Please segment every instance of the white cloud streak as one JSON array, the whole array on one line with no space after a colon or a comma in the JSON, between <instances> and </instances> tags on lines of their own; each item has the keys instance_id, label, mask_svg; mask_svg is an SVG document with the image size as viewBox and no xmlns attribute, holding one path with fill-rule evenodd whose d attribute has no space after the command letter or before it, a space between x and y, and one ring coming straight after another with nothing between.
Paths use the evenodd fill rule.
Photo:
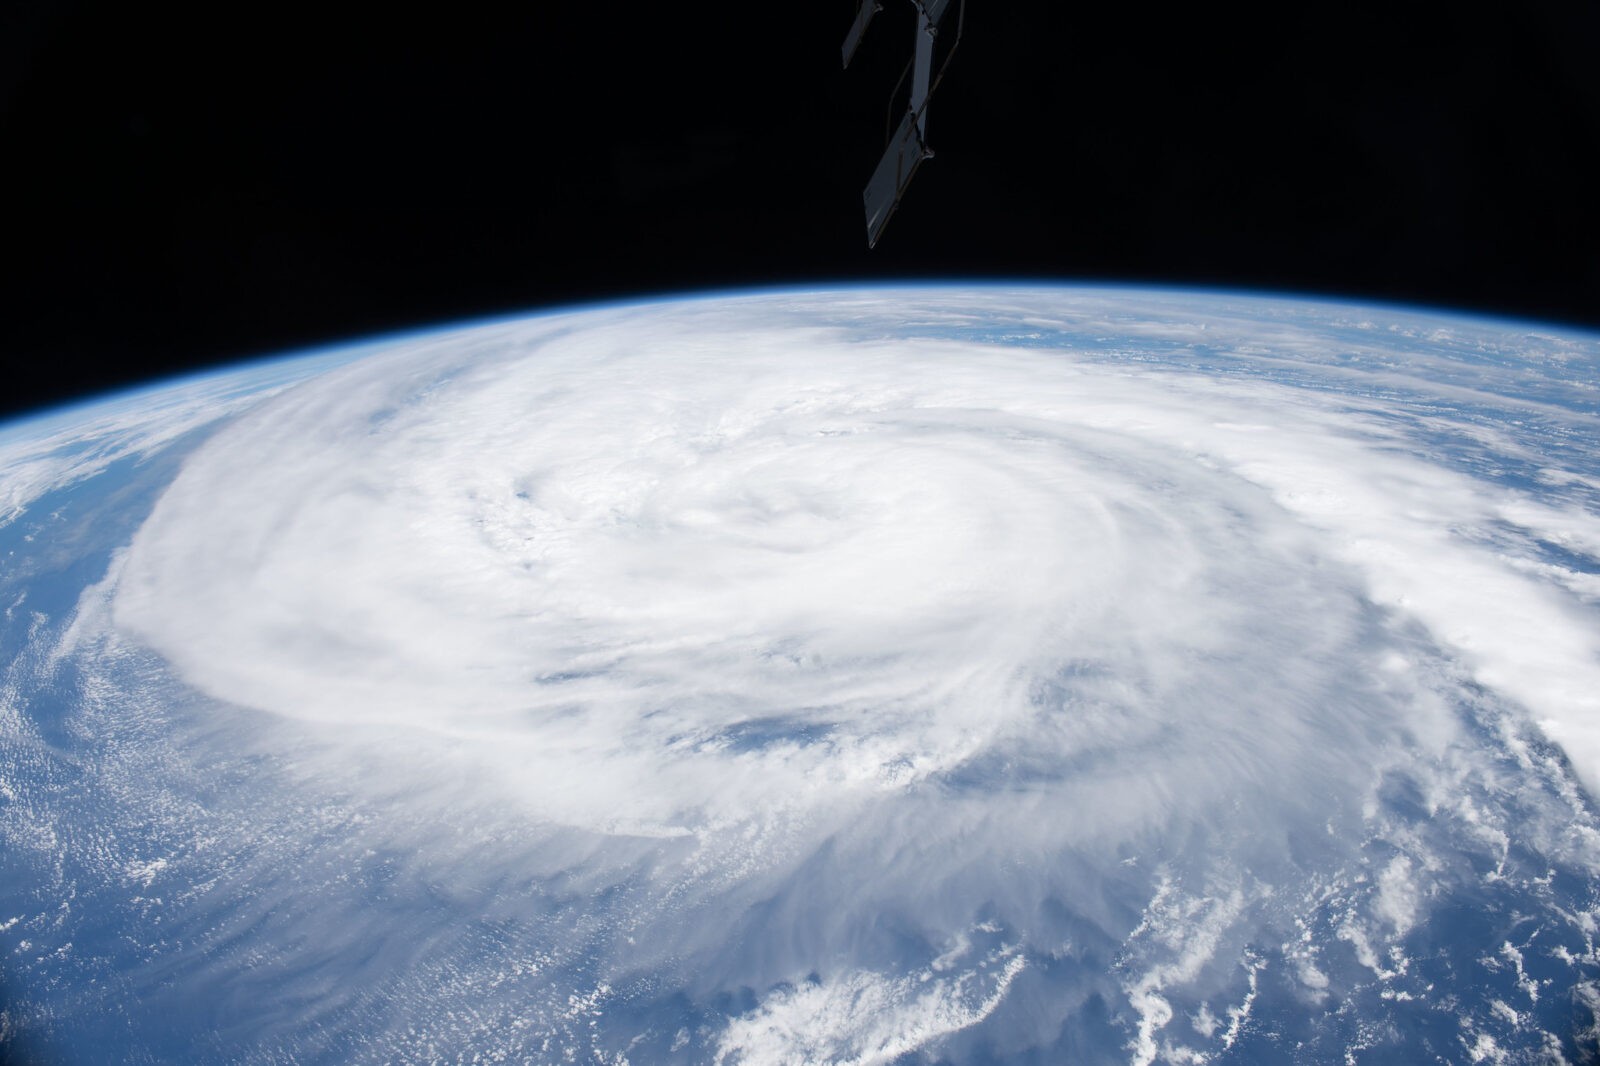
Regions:
<instances>
[{"instance_id":1,"label":"white cloud streak","mask_svg":"<svg viewBox=\"0 0 1600 1066\"><path fill-rule=\"evenodd\" d=\"M748 1066L782 1066L799 1062L845 1066L886 1066L944 1036L976 1025L995 1010L1014 979L1026 967L1026 959L1012 950L999 952L979 965L954 976L938 976L938 966L894 979L871 973L851 973L828 983L813 982L769 996L757 1011L734 1020L720 1038L715 1062Z\"/></svg>"}]
</instances>

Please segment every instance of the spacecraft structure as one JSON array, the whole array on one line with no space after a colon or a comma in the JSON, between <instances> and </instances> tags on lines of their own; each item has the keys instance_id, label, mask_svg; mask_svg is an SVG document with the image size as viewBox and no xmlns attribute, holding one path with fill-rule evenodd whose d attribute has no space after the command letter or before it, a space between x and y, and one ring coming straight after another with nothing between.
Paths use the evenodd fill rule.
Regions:
<instances>
[{"instance_id":1,"label":"spacecraft structure","mask_svg":"<svg viewBox=\"0 0 1600 1066\"><path fill-rule=\"evenodd\" d=\"M886 130L908 74L911 80L907 106L892 134L887 134L885 150L863 193L868 246L875 247L920 164L934 155L927 145L927 108L959 44L964 20L965 0L959 0L954 39L935 74L932 67L941 22L952 5L952 0L910 0L917 12L915 52L891 95ZM847 68L859 48L874 16L883 9L882 0L860 0L857 13L842 46L843 65Z\"/></svg>"}]
</instances>

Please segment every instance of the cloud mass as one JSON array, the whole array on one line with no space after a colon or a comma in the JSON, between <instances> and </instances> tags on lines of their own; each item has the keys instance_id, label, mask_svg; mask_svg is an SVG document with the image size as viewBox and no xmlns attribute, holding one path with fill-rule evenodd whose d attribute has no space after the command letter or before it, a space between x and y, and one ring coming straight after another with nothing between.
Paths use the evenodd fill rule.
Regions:
<instances>
[{"instance_id":1,"label":"cloud mass","mask_svg":"<svg viewBox=\"0 0 1600 1066\"><path fill-rule=\"evenodd\" d=\"M384 1059L419 1041L538 1057L571 1047L608 1061L869 1062L952 1060L1224 1061L1296 1046L1314 1062L1358 1046L1582 1050L1585 1035L1555 1022L1593 996L1596 840L1587 792L1600 782L1600 451L1595 428L1597 342L1405 312L1217 296L1084 290L927 289L717 298L547 316L413 338L318 372L222 420L194 445L50 650L108 693L81 716L161 722L164 774L126 787L133 809L169 810L231 773L240 790L188 817L186 835L258 841L128 856L127 893L212 874L203 906L238 915L265 884L280 902L248 935L270 947L251 981L334 974L360 956L363 988L404 1005L444 973L443 1007L422 1021L358 992L329 1002L315 1038L292 1027L251 1036L241 1053ZM326 924L349 942L320 956L284 945ZM211 949L199 970L242 981L235 956ZM95 773L126 776L129 756L111 751ZM409 947L362 955L403 928Z\"/></svg>"}]
</instances>

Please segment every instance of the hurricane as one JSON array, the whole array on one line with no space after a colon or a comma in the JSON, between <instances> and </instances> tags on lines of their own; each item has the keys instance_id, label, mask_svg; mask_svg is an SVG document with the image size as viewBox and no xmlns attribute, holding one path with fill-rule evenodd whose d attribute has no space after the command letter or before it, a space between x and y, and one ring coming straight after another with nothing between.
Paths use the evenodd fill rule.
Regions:
<instances>
[{"instance_id":1,"label":"hurricane","mask_svg":"<svg viewBox=\"0 0 1600 1066\"><path fill-rule=\"evenodd\" d=\"M566 311L451 328L214 376L16 426L0 437L5 674L0 694L0 923L10 1001L1 1028L79 1061L504 1061L790 1063L1580 1061L1596 1047L1600 715L1600 339L1559 329L1403 309L1231 294L1024 286L947 286L722 295Z\"/></svg>"}]
</instances>

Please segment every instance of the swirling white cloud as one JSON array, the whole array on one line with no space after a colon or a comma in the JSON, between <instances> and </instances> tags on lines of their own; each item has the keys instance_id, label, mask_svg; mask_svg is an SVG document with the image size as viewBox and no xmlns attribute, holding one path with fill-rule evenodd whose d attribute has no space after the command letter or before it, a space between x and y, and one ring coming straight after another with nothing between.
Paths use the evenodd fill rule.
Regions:
<instances>
[{"instance_id":1,"label":"swirling white cloud","mask_svg":"<svg viewBox=\"0 0 1600 1066\"><path fill-rule=\"evenodd\" d=\"M1600 776L1600 638L1579 605L1470 536L1495 522L1588 547L1600 542L1600 520L1497 491L1427 459L1375 402L1265 382L1087 364L1068 350L1043 352L931 339L876 341L862 331L693 305L591 325L507 327L350 368L313 382L228 428L191 461L134 543L116 598L117 618L210 692L235 702L312 720L432 730L478 743L519 782L535 813L559 821L693 831L759 810L909 784L1020 738L1065 760L1091 751L1118 762L1145 735L1184 733L1173 754L1225 746L1242 759L1241 720L1277 734L1262 764L1295 765L1276 745L1326 741L1295 700L1319 703L1330 651L1356 639L1362 598L1404 609L1488 683L1522 700L1562 739L1590 781ZM1042 703L1074 706L1068 725L1047 726Z\"/></svg>"},{"instance_id":2,"label":"swirling white cloud","mask_svg":"<svg viewBox=\"0 0 1600 1066\"><path fill-rule=\"evenodd\" d=\"M1517 333L1407 335L1404 315L1376 327L1355 313L1159 295L993 291L789 295L687 302L503 323L411 342L304 382L228 423L190 457L130 546L108 585L116 631L152 649L227 717L265 711L311 739L299 767L311 782L405 798L422 819L445 819L440 774L534 835L587 834L622 884L646 840L662 840L624 950L613 936L611 973L682 966L690 986L775 988L713 1040L721 1061L881 1061L966 1030L993 1011L1030 959L1081 950L1045 930L1042 901L1068 899L1111 941L1123 940L1130 1056L1183 1060L1167 986L1195 982L1241 924L1290 926L1293 892L1314 893L1301 841L1354 863L1384 767L1428 763L1439 788L1473 741L1451 701L1472 685L1536 720L1591 787L1600 782L1600 634L1592 576L1600 567L1595 472L1561 451L1592 446L1593 381L1571 371L1595 346ZM1416 859L1347 924L1347 940L1394 941ZM872 930L885 914L902 916L927 957L898 963ZM1143 914L1118 914L1109 885L1121 878L1162 887ZM757 906L789 910L745 927L735 953L720 919ZM1250 1004L1239 1015L1193 1029L1231 1046ZM982 950L949 947L978 928L1006 931ZM1299 985L1314 997L1319 971L1307 955ZM505 843L495 862L515 869L521 845ZM1196 894L1187 910L1170 902L1180 882Z\"/></svg>"}]
</instances>

